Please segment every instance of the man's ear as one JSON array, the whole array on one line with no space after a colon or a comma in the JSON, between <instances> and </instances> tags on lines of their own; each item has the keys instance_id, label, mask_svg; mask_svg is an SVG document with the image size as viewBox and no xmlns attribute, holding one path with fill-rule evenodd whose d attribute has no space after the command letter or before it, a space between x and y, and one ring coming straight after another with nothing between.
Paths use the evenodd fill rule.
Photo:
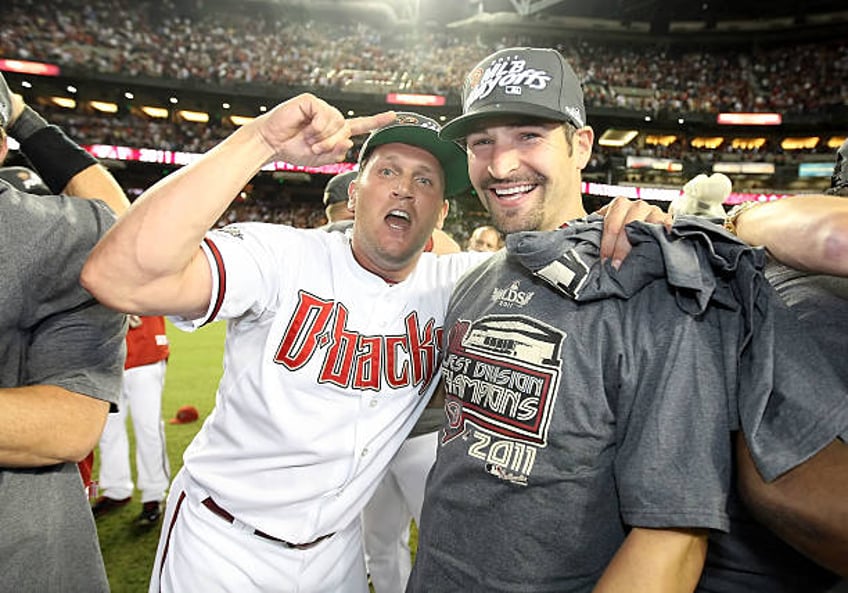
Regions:
<instances>
[{"instance_id":1,"label":"man's ear","mask_svg":"<svg viewBox=\"0 0 848 593\"><path fill-rule=\"evenodd\" d=\"M592 148L594 140L594 131L590 126L585 126L574 131L573 140L574 160L580 170L584 169L588 163L591 156Z\"/></svg>"},{"instance_id":2,"label":"man's ear","mask_svg":"<svg viewBox=\"0 0 848 593\"><path fill-rule=\"evenodd\" d=\"M442 207L438 218L436 224L435 228L439 229L443 229L444 222L448 214L450 206L450 202L446 199L444 199Z\"/></svg>"},{"instance_id":3,"label":"man's ear","mask_svg":"<svg viewBox=\"0 0 848 593\"><path fill-rule=\"evenodd\" d=\"M3 128L0 128L0 165L2 165L8 153L8 148L6 132Z\"/></svg>"},{"instance_id":4,"label":"man's ear","mask_svg":"<svg viewBox=\"0 0 848 593\"><path fill-rule=\"evenodd\" d=\"M358 184L356 180L350 182L348 189L348 194L347 209L351 212L355 212L356 201L358 196Z\"/></svg>"}]
</instances>

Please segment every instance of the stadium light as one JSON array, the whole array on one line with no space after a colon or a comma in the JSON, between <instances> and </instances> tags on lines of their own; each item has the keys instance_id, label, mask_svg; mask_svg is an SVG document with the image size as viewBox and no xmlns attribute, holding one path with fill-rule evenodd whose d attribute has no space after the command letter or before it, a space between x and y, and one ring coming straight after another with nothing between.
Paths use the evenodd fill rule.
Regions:
<instances>
[{"instance_id":1,"label":"stadium light","mask_svg":"<svg viewBox=\"0 0 848 593\"><path fill-rule=\"evenodd\" d=\"M55 97L51 97L51 101L56 105L68 109L74 109L76 106L76 101L72 98L53 96Z\"/></svg>"},{"instance_id":2,"label":"stadium light","mask_svg":"<svg viewBox=\"0 0 848 593\"><path fill-rule=\"evenodd\" d=\"M677 139L677 135L660 135L650 134L645 139L645 143L649 145L659 145L665 147L667 147L674 143Z\"/></svg>"},{"instance_id":3,"label":"stadium light","mask_svg":"<svg viewBox=\"0 0 848 593\"><path fill-rule=\"evenodd\" d=\"M179 117L186 121L196 123L207 123L209 120L209 114L205 112L199 111L185 110L181 110L176 113Z\"/></svg>"},{"instance_id":4,"label":"stadium light","mask_svg":"<svg viewBox=\"0 0 848 593\"><path fill-rule=\"evenodd\" d=\"M690 145L694 148L714 150L720 147L723 143L725 139L722 137L696 137L691 140Z\"/></svg>"},{"instance_id":5,"label":"stadium light","mask_svg":"<svg viewBox=\"0 0 848 593\"><path fill-rule=\"evenodd\" d=\"M827 145L828 148L835 150L839 149L845 142L847 138L843 136L833 136L828 140Z\"/></svg>"},{"instance_id":6,"label":"stadium light","mask_svg":"<svg viewBox=\"0 0 848 593\"><path fill-rule=\"evenodd\" d=\"M93 100L89 102L90 107L95 110L104 113L108 113L113 114L118 111L118 105L112 102L109 102Z\"/></svg>"},{"instance_id":7,"label":"stadium light","mask_svg":"<svg viewBox=\"0 0 848 593\"><path fill-rule=\"evenodd\" d=\"M717 116L717 123L721 125L780 125L782 122L782 116L778 113L719 113Z\"/></svg>"},{"instance_id":8,"label":"stadium light","mask_svg":"<svg viewBox=\"0 0 848 593\"><path fill-rule=\"evenodd\" d=\"M159 107L147 106L142 106L141 111L150 117L160 119L164 119L168 117L169 113L168 109Z\"/></svg>"},{"instance_id":9,"label":"stadium light","mask_svg":"<svg viewBox=\"0 0 848 593\"><path fill-rule=\"evenodd\" d=\"M800 138L786 137L781 142L781 147L785 150L795 150L812 149L816 147L820 141L820 137L804 137Z\"/></svg>"},{"instance_id":10,"label":"stadium light","mask_svg":"<svg viewBox=\"0 0 848 593\"><path fill-rule=\"evenodd\" d=\"M610 128L605 131L600 137L597 143L602 146L615 147L622 147L630 143L635 138L639 135L637 130L621 130Z\"/></svg>"},{"instance_id":11,"label":"stadium light","mask_svg":"<svg viewBox=\"0 0 848 593\"><path fill-rule=\"evenodd\" d=\"M231 115L230 120L233 124L240 127L254 120L256 118L247 116Z\"/></svg>"}]
</instances>

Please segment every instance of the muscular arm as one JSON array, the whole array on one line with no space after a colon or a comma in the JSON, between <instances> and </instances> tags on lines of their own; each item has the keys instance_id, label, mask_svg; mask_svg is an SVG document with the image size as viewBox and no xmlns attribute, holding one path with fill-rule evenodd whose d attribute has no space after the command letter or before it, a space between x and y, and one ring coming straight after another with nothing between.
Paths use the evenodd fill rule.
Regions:
<instances>
[{"instance_id":1,"label":"muscular arm","mask_svg":"<svg viewBox=\"0 0 848 593\"><path fill-rule=\"evenodd\" d=\"M702 530L655 529L633 528L609 564L594 589L594 593L675 593L692 592L697 584L703 568L707 547L707 533Z\"/></svg>"},{"instance_id":2,"label":"muscular arm","mask_svg":"<svg viewBox=\"0 0 848 593\"><path fill-rule=\"evenodd\" d=\"M37 385L28 387L0 388L0 466L11 467L38 467L64 462L76 462L84 457L95 447L106 420L109 407L107 402L50 385Z\"/></svg>"},{"instance_id":3,"label":"muscular arm","mask_svg":"<svg viewBox=\"0 0 848 593\"><path fill-rule=\"evenodd\" d=\"M754 516L791 545L815 561L844 577L848 577L848 459L848 445L840 441L835 441L808 460L770 483L765 483L756 468L743 438L737 436L738 481L740 494Z\"/></svg>"},{"instance_id":4,"label":"muscular arm","mask_svg":"<svg viewBox=\"0 0 848 593\"><path fill-rule=\"evenodd\" d=\"M99 300L115 309L144 314L175 314L193 318L201 316L208 307L212 279L206 260L199 247L204 235L225 210L229 203L266 162L279 158L305 165L317 165L340 160L352 144L349 137L392 121L393 114L345 120L338 111L310 95L301 95L286 102L241 128L197 161L160 181L141 196L95 248L83 269L82 282Z\"/></svg>"},{"instance_id":5,"label":"muscular arm","mask_svg":"<svg viewBox=\"0 0 848 593\"><path fill-rule=\"evenodd\" d=\"M848 199L822 195L818 196L795 196L759 205L740 214L736 221L736 232L741 239L752 245L765 246L778 260L792 267L822 273L838 275L848 275Z\"/></svg>"}]
</instances>

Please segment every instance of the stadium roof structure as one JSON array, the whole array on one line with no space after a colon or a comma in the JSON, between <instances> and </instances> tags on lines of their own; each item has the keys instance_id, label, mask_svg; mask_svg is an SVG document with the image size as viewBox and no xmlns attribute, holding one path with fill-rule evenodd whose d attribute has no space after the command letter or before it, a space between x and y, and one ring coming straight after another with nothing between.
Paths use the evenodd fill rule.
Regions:
<instances>
[{"instance_id":1,"label":"stadium roof structure","mask_svg":"<svg viewBox=\"0 0 848 593\"><path fill-rule=\"evenodd\" d=\"M616 32L642 34L646 37L674 35L687 36L697 33L737 35L752 32L767 33L828 28L836 30L848 26L848 7L843 0L745 0L699 0L694 2L679 0L468 0L464 2L447 2L442 0L302 0L264 0L270 4L293 6L319 17L379 22L384 26L400 26L426 22L458 28L493 29L509 28L511 32L528 33L567 29L596 30L610 35Z\"/></svg>"}]
</instances>

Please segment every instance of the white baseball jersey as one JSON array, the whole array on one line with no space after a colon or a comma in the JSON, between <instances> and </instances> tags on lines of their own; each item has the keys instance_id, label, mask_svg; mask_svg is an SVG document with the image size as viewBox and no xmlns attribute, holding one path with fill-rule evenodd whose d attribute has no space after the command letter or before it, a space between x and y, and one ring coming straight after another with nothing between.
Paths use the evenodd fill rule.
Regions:
<instances>
[{"instance_id":1,"label":"white baseball jersey","mask_svg":"<svg viewBox=\"0 0 848 593\"><path fill-rule=\"evenodd\" d=\"M414 272L404 281L393 285L360 267L354 260L347 235L248 222L208 233L203 246L213 271L214 285L209 310L203 319L177 324L194 328L214 319L228 319L223 375L217 393L216 407L184 454L186 471L229 513L254 528L292 542L306 542L343 528L356 518L428 400L437 380L443 319L451 289L461 274L489 254L422 255Z\"/></svg>"}]
</instances>

